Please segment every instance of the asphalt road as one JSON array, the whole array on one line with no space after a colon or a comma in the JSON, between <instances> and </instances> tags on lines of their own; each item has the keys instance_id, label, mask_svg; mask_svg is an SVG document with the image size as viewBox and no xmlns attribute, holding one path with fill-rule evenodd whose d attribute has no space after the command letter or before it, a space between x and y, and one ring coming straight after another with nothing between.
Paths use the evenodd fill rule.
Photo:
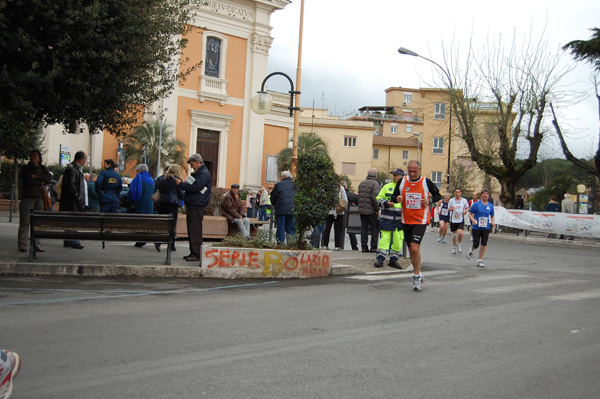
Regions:
<instances>
[{"instance_id":1,"label":"asphalt road","mask_svg":"<svg viewBox=\"0 0 600 399\"><path fill-rule=\"evenodd\" d=\"M25 363L15 383L14 398L465 398L597 398L600 370L600 270L597 251L579 250L496 242L490 245L488 268L479 269L462 257L429 256L443 247L428 243L430 250L424 257L425 282L423 292L412 292L410 274L361 275L304 280L272 280L112 279L26 277L0 277L0 346L19 352Z\"/></svg>"}]
</instances>

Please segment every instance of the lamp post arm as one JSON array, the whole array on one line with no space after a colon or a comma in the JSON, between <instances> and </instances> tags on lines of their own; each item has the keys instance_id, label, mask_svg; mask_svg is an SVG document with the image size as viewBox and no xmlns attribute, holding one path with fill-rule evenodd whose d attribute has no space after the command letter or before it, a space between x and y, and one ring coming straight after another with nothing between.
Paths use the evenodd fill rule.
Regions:
<instances>
[{"instance_id":1,"label":"lamp post arm","mask_svg":"<svg viewBox=\"0 0 600 399\"><path fill-rule=\"evenodd\" d=\"M265 92L266 94L265 88L267 80L271 77L275 75L280 75L286 77L289 82L291 86L291 90L289 91L290 97L290 107L289 105L290 112L290 116L293 116L293 111L301 109L298 107L294 107L294 96L301 93L299 92L301 91L295 91L294 89L294 85L292 79L286 74L282 72L274 72L266 76L261 85L261 92Z\"/></svg>"}]
</instances>

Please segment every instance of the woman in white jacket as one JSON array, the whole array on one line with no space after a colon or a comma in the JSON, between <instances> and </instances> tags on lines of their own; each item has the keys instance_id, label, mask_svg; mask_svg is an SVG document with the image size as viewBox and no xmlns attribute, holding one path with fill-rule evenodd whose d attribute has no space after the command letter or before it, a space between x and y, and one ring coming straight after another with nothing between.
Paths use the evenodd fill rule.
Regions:
<instances>
[{"instance_id":1,"label":"woman in white jacket","mask_svg":"<svg viewBox=\"0 0 600 399\"><path fill-rule=\"evenodd\" d=\"M335 250L340 251L344 237L343 225L345 210L337 207L330 210L325 223L325 227L323 233L323 245L327 250L329 246L331 226L334 225L334 240ZM348 199L345 190L338 180L338 203L348 204Z\"/></svg>"}]
</instances>

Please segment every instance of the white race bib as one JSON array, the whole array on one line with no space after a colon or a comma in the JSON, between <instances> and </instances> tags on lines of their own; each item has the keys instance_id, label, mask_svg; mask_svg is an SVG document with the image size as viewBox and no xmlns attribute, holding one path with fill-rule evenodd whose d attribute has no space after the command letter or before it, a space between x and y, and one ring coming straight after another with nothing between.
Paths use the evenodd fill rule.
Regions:
<instances>
[{"instance_id":1,"label":"white race bib","mask_svg":"<svg viewBox=\"0 0 600 399\"><path fill-rule=\"evenodd\" d=\"M407 209L421 209L421 193L406 193L406 205Z\"/></svg>"},{"instance_id":2,"label":"white race bib","mask_svg":"<svg viewBox=\"0 0 600 399\"><path fill-rule=\"evenodd\" d=\"M447 216L448 214L448 209L446 208L441 208L441 215L443 216Z\"/></svg>"},{"instance_id":3,"label":"white race bib","mask_svg":"<svg viewBox=\"0 0 600 399\"><path fill-rule=\"evenodd\" d=\"M485 217L480 217L478 220L478 227L483 228L487 228L488 226L488 222L489 218L487 216Z\"/></svg>"}]
</instances>

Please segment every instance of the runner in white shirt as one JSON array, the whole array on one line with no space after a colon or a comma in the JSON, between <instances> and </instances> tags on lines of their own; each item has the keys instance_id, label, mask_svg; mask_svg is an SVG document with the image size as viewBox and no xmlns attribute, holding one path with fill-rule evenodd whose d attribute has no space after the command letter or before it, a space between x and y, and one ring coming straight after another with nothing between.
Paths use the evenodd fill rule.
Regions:
<instances>
[{"instance_id":1,"label":"runner in white shirt","mask_svg":"<svg viewBox=\"0 0 600 399\"><path fill-rule=\"evenodd\" d=\"M469 209L468 201L461 197L462 192L460 188L455 188L454 193L455 197L450 199L448 205L448 209L450 212L450 228L452 235L453 247L452 254L462 253L462 249L461 244L463 236L465 215Z\"/></svg>"}]
</instances>

